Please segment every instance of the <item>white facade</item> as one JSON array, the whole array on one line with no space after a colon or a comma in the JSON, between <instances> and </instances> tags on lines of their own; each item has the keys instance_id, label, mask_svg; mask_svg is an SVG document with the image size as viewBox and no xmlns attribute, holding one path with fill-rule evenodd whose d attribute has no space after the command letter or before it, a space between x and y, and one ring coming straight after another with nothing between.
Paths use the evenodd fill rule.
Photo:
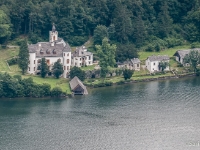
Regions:
<instances>
[{"instance_id":1,"label":"white facade","mask_svg":"<svg viewBox=\"0 0 200 150\"><path fill-rule=\"evenodd\" d=\"M52 31L49 32L49 42L39 42L36 44L32 44L28 46L29 50L29 60L28 71L26 71L30 74L36 74L40 73L41 58L46 58L46 62L49 67L50 73L49 71L49 75L51 75L51 71L54 64L56 61L57 63L58 59L63 66L63 70L64 72L62 77L66 78L70 75L69 74L71 67L75 66L79 67L84 66L88 66L93 65L93 53L89 52L87 52L87 50L84 46L77 48L75 52L71 55L71 49L69 45L62 39L58 37L58 33L56 30L55 26L53 25Z\"/></svg>"},{"instance_id":2,"label":"white facade","mask_svg":"<svg viewBox=\"0 0 200 150\"><path fill-rule=\"evenodd\" d=\"M78 67L85 66L89 66L93 65L93 53L87 51L87 50L83 45L82 47L76 48L76 50L72 55L72 66L76 66Z\"/></svg>"},{"instance_id":3,"label":"white facade","mask_svg":"<svg viewBox=\"0 0 200 150\"><path fill-rule=\"evenodd\" d=\"M161 71L160 66L159 68L159 63L162 62L168 62L169 64L169 57L167 56L152 56L148 58L145 62L145 63L147 70L151 73ZM170 69L168 65L165 70L166 71L170 71L168 70Z\"/></svg>"},{"instance_id":4,"label":"white facade","mask_svg":"<svg viewBox=\"0 0 200 150\"><path fill-rule=\"evenodd\" d=\"M118 62L117 61L118 68L124 69L127 68L125 69L140 71L140 60L138 58L134 58L129 61L126 61L122 63Z\"/></svg>"},{"instance_id":5,"label":"white facade","mask_svg":"<svg viewBox=\"0 0 200 150\"><path fill-rule=\"evenodd\" d=\"M71 62L71 50L68 44L65 43L63 39L59 38L58 37L58 33L55 28L55 26L53 26L52 31L49 32L49 42L40 42L36 44L29 45L29 58L28 73L31 74L36 74L41 71L40 70L41 59L44 58L46 59L46 62L49 67L50 72L49 73L50 75L53 66L55 62L60 61L60 62L63 66L63 72L64 70L63 77L66 78L67 78L69 74L70 70Z\"/></svg>"}]
</instances>

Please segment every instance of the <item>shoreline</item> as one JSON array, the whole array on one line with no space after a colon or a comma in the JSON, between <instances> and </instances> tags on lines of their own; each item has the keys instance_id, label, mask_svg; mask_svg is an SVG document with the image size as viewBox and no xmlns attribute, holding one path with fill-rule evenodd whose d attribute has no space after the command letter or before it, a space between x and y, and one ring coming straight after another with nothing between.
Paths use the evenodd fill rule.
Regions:
<instances>
[{"instance_id":1,"label":"shoreline","mask_svg":"<svg viewBox=\"0 0 200 150\"><path fill-rule=\"evenodd\" d=\"M196 74L194 73L187 73L189 74L176 75L170 76L166 76L154 78L139 79L135 80L131 79L117 82L116 83L104 84L104 86L100 85L101 86L95 86L99 84L90 85L92 84L86 84L85 83L86 87L91 88L98 88L105 87L114 86L126 84L136 83L143 82L159 81L160 80L176 79L179 79L189 77L196 77Z\"/></svg>"}]
</instances>

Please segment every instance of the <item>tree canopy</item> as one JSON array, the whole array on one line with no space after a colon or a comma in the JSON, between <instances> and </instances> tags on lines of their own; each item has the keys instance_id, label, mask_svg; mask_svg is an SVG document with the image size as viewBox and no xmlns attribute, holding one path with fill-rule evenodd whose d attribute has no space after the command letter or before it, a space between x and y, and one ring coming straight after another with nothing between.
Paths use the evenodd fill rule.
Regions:
<instances>
[{"instance_id":1,"label":"tree canopy","mask_svg":"<svg viewBox=\"0 0 200 150\"><path fill-rule=\"evenodd\" d=\"M75 66L71 68L70 73L70 78L72 79L76 76L82 81L86 80L85 79L85 71L84 71L80 68Z\"/></svg>"},{"instance_id":2,"label":"tree canopy","mask_svg":"<svg viewBox=\"0 0 200 150\"><path fill-rule=\"evenodd\" d=\"M58 79L63 73L64 72L63 67L64 66L60 63L59 59L58 61L54 63L52 70L53 75Z\"/></svg>"},{"instance_id":3,"label":"tree canopy","mask_svg":"<svg viewBox=\"0 0 200 150\"><path fill-rule=\"evenodd\" d=\"M200 19L199 15L200 13L199 9L200 5L198 0L169 0L165 1L157 0L94 0L44 0L27 0L23 1L19 0L4 0L0 2L0 43L6 42L4 40L10 37L12 39L23 34L28 35L30 40L33 42L37 42L39 38L43 38L44 40L48 40L48 34L53 22L56 23L59 34L72 45L81 45L90 37L96 34L97 28L104 27L104 29L98 31L105 31L105 26L107 29L108 37L112 42L124 44L133 44L137 47L143 47L147 49L152 47L155 48L150 40L152 36L165 42L165 47L172 44L167 42L167 39L172 38L180 39L174 42L175 45L179 45L186 40L190 42L198 42L200 39L200 26L199 28ZM157 47L164 46L160 43L156 43ZM106 32L99 34L105 36ZM153 45L148 45L150 43Z\"/></svg>"}]
</instances>

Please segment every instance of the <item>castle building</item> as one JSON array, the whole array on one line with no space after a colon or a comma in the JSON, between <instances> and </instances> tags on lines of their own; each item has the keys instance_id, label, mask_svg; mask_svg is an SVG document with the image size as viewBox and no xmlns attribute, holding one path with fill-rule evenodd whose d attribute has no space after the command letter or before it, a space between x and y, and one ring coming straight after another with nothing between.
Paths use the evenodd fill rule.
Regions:
<instances>
[{"instance_id":1,"label":"castle building","mask_svg":"<svg viewBox=\"0 0 200 150\"><path fill-rule=\"evenodd\" d=\"M56 30L55 25L53 25L52 29L53 30L49 32L49 42L39 42L36 44L32 44L28 45L29 53L29 58L28 73L31 74L38 74L40 71L41 59L44 58L46 59L46 62L49 67L50 70L49 75L51 75L51 71L53 66L55 62L60 61L63 66L64 74L63 72L63 77L66 78L69 76L70 69L71 65L71 49L68 43L66 43L63 39L58 37L58 33Z\"/></svg>"}]
</instances>

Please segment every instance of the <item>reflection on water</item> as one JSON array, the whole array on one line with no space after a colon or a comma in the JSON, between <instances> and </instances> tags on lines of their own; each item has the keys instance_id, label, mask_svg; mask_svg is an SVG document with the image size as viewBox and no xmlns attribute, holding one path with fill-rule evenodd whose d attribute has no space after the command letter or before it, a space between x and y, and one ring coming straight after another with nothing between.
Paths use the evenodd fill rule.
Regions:
<instances>
[{"instance_id":1,"label":"reflection on water","mask_svg":"<svg viewBox=\"0 0 200 150\"><path fill-rule=\"evenodd\" d=\"M0 149L5 150L33 150L37 149L48 150L92 150L97 149L120 150L124 149L129 150L188 150L199 149L200 133L199 124L200 126L200 78L191 78L187 79L162 81L157 81L146 83L141 83L96 89L90 90L90 94L86 96L77 96L73 98L64 99L32 100L27 99L13 100L0 100Z\"/></svg>"}]
</instances>

